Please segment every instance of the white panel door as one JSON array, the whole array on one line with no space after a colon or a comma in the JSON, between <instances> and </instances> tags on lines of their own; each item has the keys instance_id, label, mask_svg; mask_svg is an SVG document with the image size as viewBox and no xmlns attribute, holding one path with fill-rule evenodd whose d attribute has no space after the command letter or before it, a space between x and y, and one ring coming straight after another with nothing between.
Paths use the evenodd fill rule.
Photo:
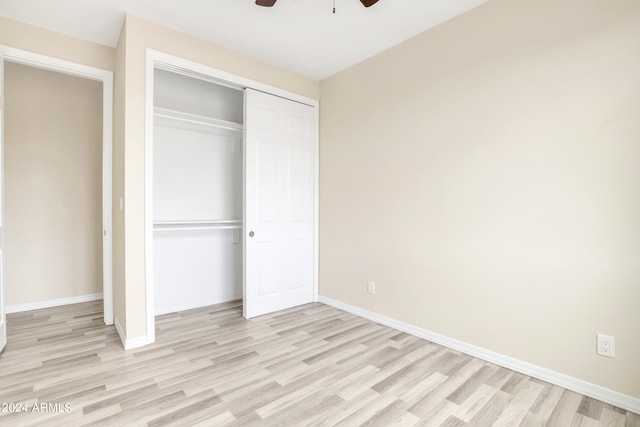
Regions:
<instances>
[{"instance_id":1,"label":"white panel door","mask_svg":"<svg viewBox=\"0 0 640 427\"><path fill-rule=\"evenodd\" d=\"M6 318L4 298L3 262L3 227L4 187L3 183L4 165L4 99L3 97L4 93L3 89L4 79L3 70L4 60L0 54L0 353L7 344L6 327Z\"/></svg>"},{"instance_id":2,"label":"white panel door","mask_svg":"<svg viewBox=\"0 0 640 427\"><path fill-rule=\"evenodd\" d=\"M245 210L244 317L249 318L314 301L314 178L315 152L314 148L317 125L315 108L310 106L246 88L245 95Z\"/></svg>"}]
</instances>

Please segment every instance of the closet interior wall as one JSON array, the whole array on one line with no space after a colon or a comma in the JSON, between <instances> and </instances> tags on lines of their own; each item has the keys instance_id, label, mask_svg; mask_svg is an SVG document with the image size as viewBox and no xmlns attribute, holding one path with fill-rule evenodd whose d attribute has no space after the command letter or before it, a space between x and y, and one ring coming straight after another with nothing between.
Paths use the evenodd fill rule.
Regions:
<instances>
[{"instance_id":1,"label":"closet interior wall","mask_svg":"<svg viewBox=\"0 0 640 427\"><path fill-rule=\"evenodd\" d=\"M153 199L154 234L154 294L156 315L242 298L243 158L243 90L215 83L198 77L156 68L154 74Z\"/></svg>"}]
</instances>

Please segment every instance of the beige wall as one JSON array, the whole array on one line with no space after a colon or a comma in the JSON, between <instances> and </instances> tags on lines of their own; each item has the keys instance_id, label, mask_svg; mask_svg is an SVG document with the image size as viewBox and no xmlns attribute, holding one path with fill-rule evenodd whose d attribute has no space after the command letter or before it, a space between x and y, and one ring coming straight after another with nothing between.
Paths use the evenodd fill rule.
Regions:
<instances>
[{"instance_id":1,"label":"beige wall","mask_svg":"<svg viewBox=\"0 0 640 427\"><path fill-rule=\"evenodd\" d=\"M640 283L640 53L640 2L633 0L539 0L491 0L486 4L345 71L321 82L320 294L638 398L640 394ZM616 359L595 356L595 334L599 332L616 336ZM377 281L377 295L365 293L368 279Z\"/></svg>"},{"instance_id":2,"label":"beige wall","mask_svg":"<svg viewBox=\"0 0 640 427\"><path fill-rule=\"evenodd\" d=\"M3 45L86 65L107 70L113 70L114 64L114 49L109 47L83 40L0 16L0 45Z\"/></svg>"},{"instance_id":3,"label":"beige wall","mask_svg":"<svg viewBox=\"0 0 640 427\"><path fill-rule=\"evenodd\" d=\"M125 76L120 85L125 87L124 96L124 139L120 142L124 148L123 158L124 186L124 228L127 232L124 236L125 269L124 280L126 320L118 316L121 324L126 321L126 335L129 340L146 336L146 313L144 219L144 150L146 49L150 48L258 81L312 98L318 98L319 82L190 36L128 14L125 25L126 35L124 39L124 62ZM122 114L116 107L116 117Z\"/></svg>"},{"instance_id":4,"label":"beige wall","mask_svg":"<svg viewBox=\"0 0 640 427\"><path fill-rule=\"evenodd\" d=\"M26 304L60 298L66 298L102 292L102 215L101 211L102 163L102 83L7 62L5 66L5 135L5 249L4 253L6 305Z\"/></svg>"}]
</instances>

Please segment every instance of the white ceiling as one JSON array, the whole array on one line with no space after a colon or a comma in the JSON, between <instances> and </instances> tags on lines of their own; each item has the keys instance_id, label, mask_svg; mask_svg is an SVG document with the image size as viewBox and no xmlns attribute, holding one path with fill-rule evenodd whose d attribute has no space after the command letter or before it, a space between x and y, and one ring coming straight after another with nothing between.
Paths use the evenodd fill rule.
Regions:
<instances>
[{"instance_id":1,"label":"white ceiling","mask_svg":"<svg viewBox=\"0 0 640 427\"><path fill-rule=\"evenodd\" d=\"M0 15L102 44L114 47L117 43L124 16L128 12L147 19L319 80L327 77L487 1L483 0L381 0L371 8L364 8L359 0L336 0L336 14L332 14L333 0L279 0L273 8L257 7L252 0L0 0Z\"/></svg>"}]
</instances>

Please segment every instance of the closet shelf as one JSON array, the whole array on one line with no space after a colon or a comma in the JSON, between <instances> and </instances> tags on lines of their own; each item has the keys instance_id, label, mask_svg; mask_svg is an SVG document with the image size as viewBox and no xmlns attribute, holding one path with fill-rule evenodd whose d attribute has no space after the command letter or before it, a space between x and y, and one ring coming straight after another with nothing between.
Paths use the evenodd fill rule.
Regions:
<instances>
[{"instance_id":1,"label":"closet shelf","mask_svg":"<svg viewBox=\"0 0 640 427\"><path fill-rule=\"evenodd\" d=\"M180 231L203 230L237 229L241 229L243 226L242 220L160 220L158 221L154 221L154 231L164 232L165 231Z\"/></svg>"},{"instance_id":2,"label":"closet shelf","mask_svg":"<svg viewBox=\"0 0 640 427\"><path fill-rule=\"evenodd\" d=\"M183 112L159 107L154 107L154 116L157 118L161 118L196 125L201 125L210 127L238 132L243 132L243 125L239 123L217 119Z\"/></svg>"}]
</instances>

